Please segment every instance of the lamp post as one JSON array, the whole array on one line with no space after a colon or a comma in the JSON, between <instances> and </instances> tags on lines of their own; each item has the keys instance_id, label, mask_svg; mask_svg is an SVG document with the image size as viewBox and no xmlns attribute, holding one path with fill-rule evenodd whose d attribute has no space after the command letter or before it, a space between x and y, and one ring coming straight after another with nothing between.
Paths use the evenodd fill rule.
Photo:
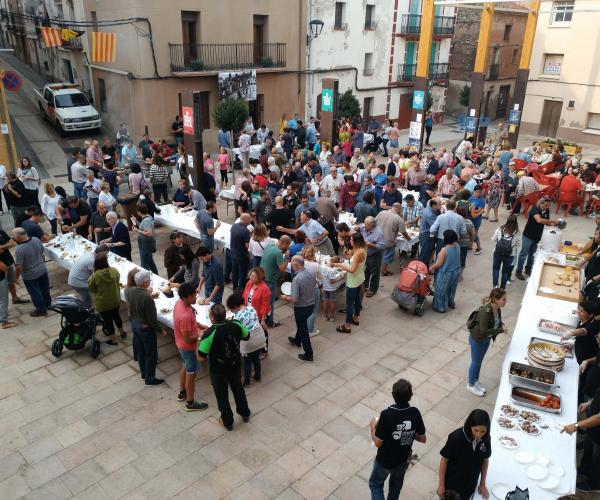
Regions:
<instances>
[{"instance_id":1,"label":"lamp post","mask_svg":"<svg viewBox=\"0 0 600 500\"><path fill-rule=\"evenodd\" d=\"M309 115L312 114L312 105L313 83L313 76L311 72L311 41L317 38L323 30L324 22L318 19L309 21L308 26L309 28L306 36L307 50L307 68L309 81L307 96L307 110ZM312 4L309 5L312 11Z\"/></svg>"}]
</instances>

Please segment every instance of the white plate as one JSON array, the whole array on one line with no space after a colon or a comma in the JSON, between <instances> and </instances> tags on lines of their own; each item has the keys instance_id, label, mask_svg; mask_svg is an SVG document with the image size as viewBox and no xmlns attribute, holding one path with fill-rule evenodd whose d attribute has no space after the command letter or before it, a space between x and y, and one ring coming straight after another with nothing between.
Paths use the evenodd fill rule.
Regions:
<instances>
[{"instance_id":1,"label":"white plate","mask_svg":"<svg viewBox=\"0 0 600 500\"><path fill-rule=\"evenodd\" d=\"M544 489L551 490L559 486L559 485L561 481L559 477L553 475L549 475L543 480L538 482L539 486Z\"/></svg>"},{"instance_id":2,"label":"white plate","mask_svg":"<svg viewBox=\"0 0 600 500\"><path fill-rule=\"evenodd\" d=\"M525 451L520 451L516 453L515 452L514 459L519 463L524 464L528 464L532 463L535 459L535 455L529 452Z\"/></svg>"},{"instance_id":3,"label":"white plate","mask_svg":"<svg viewBox=\"0 0 600 500\"><path fill-rule=\"evenodd\" d=\"M529 478L533 480L539 481L543 479L548 475L548 471L546 467L538 464L527 466L526 473Z\"/></svg>"},{"instance_id":4,"label":"white plate","mask_svg":"<svg viewBox=\"0 0 600 500\"><path fill-rule=\"evenodd\" d=\"M565 495L570 493L571 491L570 487L569 482L566 478L561 478L559 485L553 489L554 492L560 495Z\"/></svg>"},{"instance_id":5,"label":"white plate","mask_svg":"<svg viewBox=\"0 0 600 500\"><path fill-rule=\"evenodd\" d=\"M501 436L498 438L500 445L510 450L513 450L519 448L519 444L517 440L511 436L506 435L508 436ZM504 437L508 438L513 439L515 440L516 444L513 445L509 443L502 440Z\"/></svg>"},{"instance_id":6,"label":"white plate","mask_svg":"<svg viewBox=\"0 0 600 500\"><path fill-rule=\"evenodd\" d=\"M563 467L557 464L553 464L548 467L549 474L560 477L564 476L565 472Z\"/></svg>"},{"instance_id":7,"label":"white plate","mask_svg":"<svg viewBox=\"0 0 600 500\"><path fill-rule=\"evenodd\" d=\"M538 454L536 458L538 463L546 467L548 467L550 463L550 459L546 456L542 454ZM548 488L551 489L553 488Z\"/></svg>"},{"instance_id":8,"label":"white plate","mask_svg":"<svg viewBox=\"0 0 600 500\"><path fill-rule=\"evenodd\" d=\"M281 284L281 292L285 295L290 295L291 293L292 287L292 283L290 282L285 282Z\"/></svg>"},{"instance_id":9,"label":"white plate","mask_svg":"<svg viewBox=\"0 0 600 500\"><path fill-rule=\"evenodd\" d=\"M505 500L507 494L511 491L511 487L504 483L496 483L496 484L492 486L491 491L494 496L498 499L501 500Z\"/></svg>"}]
</instances>

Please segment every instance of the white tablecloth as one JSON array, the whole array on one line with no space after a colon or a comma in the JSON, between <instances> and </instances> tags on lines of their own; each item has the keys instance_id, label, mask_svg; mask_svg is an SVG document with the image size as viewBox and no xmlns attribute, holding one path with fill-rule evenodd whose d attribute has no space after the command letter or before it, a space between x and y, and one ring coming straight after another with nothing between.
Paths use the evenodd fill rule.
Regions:
<instances>
[{"instance_id":1,"label":"white tablecloth","mask_svg":"<svg viewBox=\"0 0 600 500\"><path fill-rule=\"evenodd\" d=\"M74 261L85 252L92 252L96 248L96 244L79 236L74 239L70 233L58 236L50 242L44 245L46 254L60 266L69 270ZM155 299L158 320L169 328L173 329L173 319L172 310L178 298L176 291L171 299L159 291L167 285L167 281L158 275L152 274L151 286L154 290L159 292L159 297ZM129 271L134 268L142 269L129 261L111 252L109 256L110 266L116 268L120 274L120 282L125 285ZM196 305L194 307L198 313L196 317L198 322L210 326L208 315L209 305ZM51 246L56 243L64 244L64 250ZM121 288L121 299L125 302L124 288ZM168 308L170 312L160 312L164 308Z\"/></svg>"},{"instance_id":2,"label":"white tablecloth","mask_svg":"<svg viewBox=\"0 0 600 500\"><path fill-rule=\"evenodd\" d=\"M537 328L538 322L542 318L576 326L577 318L572 312L576 309L576 303L536 295L544 256L558 254L547 254L541 250L537 254L532 274L523 297L522 306L502 368L502 374L491 427L492 445L492 453L487 481L489 491L497 483L504 483L512 487L529 488L529 498L536 500L557 499L558 494L541 488L536 481L529 479L526 474L526 466L520 464L513 459L515 452L501 446L496 439L500 436L506 434L516 438L520 446L517 451L526 451L544 455L550 459L551 463L561 465L565 472L563 479L569 486L571 493L575 493L576 475L576 458L575 435L561 434L557 427L577 421L578 365L575 358L567 358L563 370L558 374L556 394L561 397L562 410L560 414L553 414L542 411L538 411L549 428L544 430L540 436L529 436L518 430L507 431L499 427L496 420L501 414L500 407L504 404L515 404L510 401L511 386L508 371L511 361L527 363L527 348L533 336L555 341L561 337L541 332ZM474 498L482 498L477 493Z\"/></svg>"},{"instance_id":3,"label":"white tablecloth","mask_svg":"<svg viewBox=\"0 0 600 500\"><path fill-rule=\"evenodd\" d=\"M185 212L177 212L173 205L160 205L161 213L155 215L155 221L163 225L170 227L196 239L200 239L200 234L195 225L194 221L198 211L192 210ZM221 221L221 224L215 233L215 246L229 248L231 224Z\"/></svg>"},{"instance_id":4,"label":"white tablecloth","mask_svg":"<svg viewBox=\"0 0 600 500\"><path fill-rule=\"evenodd\" d=\"M265 146L257 144L256 144L250 146L250 150L249 155L250 158L258 159L259 158L261 149ZM233 151L236 156L240 156L240 149L238 148L234 148Z\"/></svg>"},{"instance_id":5,"label":"white tablecloth","mask_svg":"<svg viewBox=\"0 0 600 500\"><path fill-rule=\"evenodd\" d=\"M227 201L232 201L235 199L234 194L235 190L235 186L231 186L230 188L222 190L219 195L220 198Z\"/></svg>"}]
</instances>

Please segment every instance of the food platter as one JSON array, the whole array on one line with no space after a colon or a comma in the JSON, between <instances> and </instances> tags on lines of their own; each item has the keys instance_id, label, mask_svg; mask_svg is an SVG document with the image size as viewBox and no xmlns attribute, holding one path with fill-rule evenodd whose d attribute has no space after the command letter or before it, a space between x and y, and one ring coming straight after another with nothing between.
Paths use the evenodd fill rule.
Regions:
<instances>
[{"instance_id":1,"label":"food platter","mask_svg":"<svg viewBox=\"0 0 600 500\"><path fill-rule=\"evenodd\" d=\"M566 324L542 318L538 324L538 329L543 332L552 334L562 336L571 331L574 327Z\"/></svg>"},{"instance_id":2,"label":"food platter","mask_svg":"<svg viewBox=\"0 0 600 500\"><path fill-rule=\"evenodd\" d=\"M516 452L514 456L515 461L521 464L530 464L534 462L536 458L532 453L523 450L523 451Z\"/></svg>"},{"instance_id":3,"label":"food platter","mask_svg":"<svg viewBox=\"0 0 600 500\"><path fill-rule=\"evenodd\" d=\"M501 411L503 415L509 418L517 418L519 415L520 410L514 406L509 404L506 404L501 406Z\"/></svg>"},{"instance_id":4,"label":"food platter","mask_svg":"<svg viewBox=\"0 0 600 500\"><path fill-rule=\"evenodd\" d=\"M548 475L548 471L546 467L538 464L533 464L526 468L526 473L529 478L533 480L539 481L544 479Z\"/></svg>"},{"instance_id":5,"label":"food platter","mask_svg":"<svg viewBox=\"0 0 600 500\"><path fill-rule=\"evenodd\" d=\"M492 486L491 491L495 498L499 500L505 500L506 496L512 489L511 487L504 483L497 483Z\"/></svg>"},{"instance_id":6,"label":"food platter","mask_svg":"<svg viewBox=\"0 0 600 500\"><path fill-rule=\"evenodd\" d=\"M519 425L517 421L507 417L506 417L501 416L497 418L497 422L499 426L500 427L504 430L509 430L507 431L515 430L519 428Z\"/></svg>"},{"instance_id":7,"label":"food platter","mask_svg":"<svg viewBox=\"0 0 600 500\"><path fill-rule=\"evenodd\" d=\"M536 290L537 295L574 302L579 302L579 278L580 270L572 267L552 263L544 262L542 266L537 292Z\"/></svg>"},{"instance_id":8,"label":"food platter","mask_svg":"<svg viewBox=\"0 0 600 500\"><path fill-rule=\"evenodd\" d=\"M519 425L519 429L525 434L529 436L539 436L542 432L541 428L536 424L526 421L521 421Z\"/></svg>"},{"instance_id":9,"label":"food platter","mask_svg":"<svg viewBox=\"0 0 600 500\"><path fill-rule=\"evenodd\" d=\"M509 379L510 383L514 386L530 387L537 389L548 391L552 390L556 384L556 372L550 370L532 366L517 362L511 362L509 369L510 374Z\"/></svg>"},{"instance_id":10,"label":"food platter","mask_svg":"<svg viewBox=\"0 0 600 500\"><path fill-rule=\"evenodd\" d=\"M534 410L543 411L551 413L561 413L562 402L560 396L545 392L516 386L512 388L511 395L511 401L519 405L534 409Z\"/></svg>"},{"instance_id":11,"label":"food platter","mask_svg":"<svg viewBox=\"0 0 600 500\"><path fill-rule=\"evenodd\" d=\"M530 363L535 366L552 370L560 371L564 367L565 359L565 354L563 350L554 344L546 342L535 342L528 345L528 358Z\"/></svg>"},{"instance_id":12,"label":"food platter","mask_svg":"<svg viewBox=\"0 0 600 500\"><path fill-rule=\"evenodd\" d=\"M512 450L516 449L520 446L519 445L518 441L513 437L507 435L503 435L497 438L502 447L507 448L507 449Z\"/></svg>"},{"instance_id":13,"label":"food platter","mask_svg":"<svg viewBox=\"0 0 600 500\"><path fill-rule=\"evenodd\" d=\"M563 342L559 341L553 341L537 337L532 337L530 343L545 342L554 345L560 349L564 352L566 358L573 358L574 354L574 342L570 341Z\"/></svg>"}]
</instances>

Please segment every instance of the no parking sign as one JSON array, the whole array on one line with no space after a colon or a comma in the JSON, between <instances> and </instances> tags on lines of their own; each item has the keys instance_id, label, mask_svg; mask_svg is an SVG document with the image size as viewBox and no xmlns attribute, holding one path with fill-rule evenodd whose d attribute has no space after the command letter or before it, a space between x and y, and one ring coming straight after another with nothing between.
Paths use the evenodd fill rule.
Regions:
<instances>
[{"instance_id":1,"label":"no parking sign","mask_svg":"<svg viewBox=\"0 0 600 500\"><path fill-rule=\"evenodd\" d=\"M9 70L4 72L3 78L3 82L4 88L8 91L15 92L19 91L22 85L22 80L19 74L13 71Z\"/></svg>"}]
</instances>

